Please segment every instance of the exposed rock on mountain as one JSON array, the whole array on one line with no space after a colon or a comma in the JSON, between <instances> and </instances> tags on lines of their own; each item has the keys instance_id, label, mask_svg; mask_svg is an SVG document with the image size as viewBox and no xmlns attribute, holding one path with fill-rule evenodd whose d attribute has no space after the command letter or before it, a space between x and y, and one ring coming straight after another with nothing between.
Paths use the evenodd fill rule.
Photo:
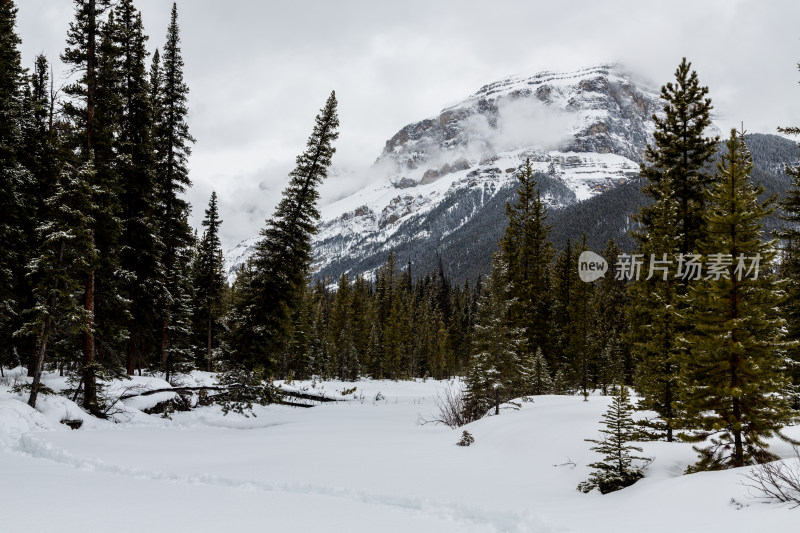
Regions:
<instances>
[{"instance_id":1,"label":"exposed rock on mountain","mask_svg":"<svg viewBox=\"0 0 800 533\"><path fill-rule=\"evenodd\" d=\"M408 261L417 274L434 269L439 254L456 280L488 271L491 255L506 224L504 207L517 188L515 174L528 157L537 173L537 181L549 208L553 242L560 247L567 238L576 239L586 230L590 245L599 248L610 236L618 239L623 246L629 245L630 214L643 202L637 173L654 130L653 114L661 113L662 105L656 90L638 82L620 66L604 65L567 73L546 72L516 76L484 86L461 103L443 110L438 116L407 125L389 139L370 172L375 176L367 187L322 209L322 220L314 244L316 276L337 278L342 272L371 274L393 249L401 265ZM797 156L794 142L772 135L753 135L749 138L760 177L770 190L779 191L787 185L782 165ZM254 239L240 244L226 255L231 272L249 256Z\"/></svg>"}]
</instances>

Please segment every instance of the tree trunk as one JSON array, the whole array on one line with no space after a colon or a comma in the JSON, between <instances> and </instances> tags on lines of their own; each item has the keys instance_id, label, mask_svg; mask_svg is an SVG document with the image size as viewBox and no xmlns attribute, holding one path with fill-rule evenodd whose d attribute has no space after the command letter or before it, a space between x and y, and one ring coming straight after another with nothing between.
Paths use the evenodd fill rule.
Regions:
<instances>
[{"instance_id":1,"label":"tree trunk","mask_svg":"<svg viewBox=\"0 0 800 533\"><path fill-rule=\"evenodd\" d=\"M129 339L127 344L126 357L126 369L128 375L134 375L135 366L134 361L135 361L134 356L133 340Z\"/></svg>"},{"instance_id":2,"label":"tree trunk","mask_svg":"<svg viewBox=\"0 0 800 533\"><path fill-rule=\"evenodd\" d=\"M734 448L733 467L739 467L744 466L744 459L742 435L741 429L737 429L733 431L734 435ZM733 403L733 412L736 422L741 423L741 419L742 415L741 410L741 404L739 398L734 398Z\"/></svg>"},{"instance_id":3,"label":"tree trunk","mask_svg":"<svg viewBox=\"0 0 800 533\"><path fill-rule=\"evenodd\" d=\"M86 328L84 332L84 407L90 410L96 410L97 404L94 364L95 360L94 332L94 302L95 274L94 269L87 273L85 288L85 310L87 311ZM93 146L93 139L95 116L96 64L96 37L97 33L96 12L96 0L89 0L88 7L88 13L89 17L87 43L87 157L91 157ZM94 234L93 229L90 233L90 244L94 246Z\"/></svg>"},{"instance_id":4,"label":"tree trunk","mask_svg":"<svg viewBox=\"0 0 800 533\"><path fill-rule=\"evenodd\" d=\"M168 329L169 321L166 317L162 322L161 333L160 360L165 370L165 380L169 382L170 374L170 363L168 353L168 346L169 342Z\"/></svg>"},{"instance_id":5,"label":"tree trunk","mask_svg":"<svg viewBox=\"0 0 800 533\"><path fill-rule=\"evenodd\" d=\"M84 407L91 411L97 410L97 401L94 363L95 365L95 347L93 330L94 314L94 299L95 277L94 271L90 271L87 275L85 287L85 304L84 308L87 314L84 336L84 374L83 378L84 384L84 399L83 403Z\"/></svg>"},{"instance_id":6,"label":"tree trunk","mask_svg":"<svg viewBox=\"0 0 800 533\"><path fill-rule=\"evenodd\" d=\"M30 407L35 408L41 380L41 377L47 344L47 332L49 328L50 319L49 318L43 321L39 337L40 343L36 364L34 370L33 380L29 397L28 404Z\"/></svg>"},{"instance_id":7,"label":"tree trunk","mask_svg":"<svg viewBox=\"0 0 800 533\"><path fill-rule=\"evenodd\" d=\"M207 363L207 371L212 372L212 323L211 306L209 306L209 312L207 328L207 357L206 355Z\"/></svg>"},{"instance_id":8,"label":"tree trunk","mask_svg":"<svg viewBox=\"0 0 800 533\"><path fill-rule=\"evenodd\" d=\"M47 343L51 321L51 314L43 321L39 337L38 355L35 362L32 386L28 404L35 409L43 369L43 365L46 353ZM63 258L66 245L65 240L61 239L59 254L57 265L57 269L63 268ZM58 288L58 279L54 283L54 290L50 300L50 312L52 313L58 303L55 294Z\"/></svg>"}]
</instances>

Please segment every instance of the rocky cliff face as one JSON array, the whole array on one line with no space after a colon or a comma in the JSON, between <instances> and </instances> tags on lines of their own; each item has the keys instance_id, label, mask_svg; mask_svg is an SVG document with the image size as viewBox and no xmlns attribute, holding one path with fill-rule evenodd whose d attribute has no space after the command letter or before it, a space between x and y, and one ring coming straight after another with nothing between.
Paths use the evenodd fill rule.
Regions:
<instances>
[{"instance_id":1,"label":"rocky cliff face","mask_svg":"<svg viewBox=\"0 0 800 533\"><path fill-rule=\"evenodd\" d=\"M564 152L591 152L603 154L616 154L638 162L646 145L651 139L653 128L651 116L661 110L657 93L636 85L619 66L600 66L569 73L544 72L528 76L517 76L487 85L459 104L443 110L438 117L424 120L404 127L388 141L378 161L391 160L409 171L420 168L429 169L428 165L439 159L455 160L459 151L488 156L515 148L557 148Z\"/></svg>"},{"instance_id":2,"label":"rocky cliff face","mask_svg":"<svg viewBox=\"0 0 800 533\"><path fill-rule=\"evenodd\" d=\"M504 224L503 206L514 189L516 172L529 158L538 174L543 194L552 209L558 209L598 195L636 176L646 145L652 141L652 115L662 109L657 93L635 83L619 66L600 66L569 73L544 72L526 76L515 76L485 86L456 106L444 109L438 116L407 125L389 139L373 167L377 176L373 186L323 209L323 220L315 244L315 267L320 275L336 276L342 271L369 272L382 262L389 250L397 250L400 261L410 261L425 270L439 252L448 264L457 255L459 264L483 263ZM465 269L453 263L453 271Z\"/></svg>"},{"instance_id":3,"label":"rocky cliff face","mask_svg":"<svg viewBox=\"0 0 800 533\"><path fill-rule=\"evenodd\" d=\"M323 208L321 224L314 245L316 276L336 278L343 272L371 274L384 260L390 250L394 250L401 264L409 261L418 273L431 270L440 255L455 278L484 273L506 223L504 209L506 201L511 200L516 188L515 174L528 158L537 173L537 180L551 213L555 240L577 237L586 230L591 241L626 235L629 228L628 214L641 200L635 179L654 130L653 114L661 113L662 104L656 91L637 82L620 66L604 65L567 73L547 72L512 77L484 86L459 104L443 110L438 116L407 125L389 139L372 168L373 182L359 192ZM245 241L227 255L231 269L248 257L253 241ZM582 211L613 203L609 213L597 213L603 220L593 222ZM617 194L607 195L608 202L595 199L623 186ZM584 220L581 228L573 223L577 219Z\"/></svg>"}]
</instances>

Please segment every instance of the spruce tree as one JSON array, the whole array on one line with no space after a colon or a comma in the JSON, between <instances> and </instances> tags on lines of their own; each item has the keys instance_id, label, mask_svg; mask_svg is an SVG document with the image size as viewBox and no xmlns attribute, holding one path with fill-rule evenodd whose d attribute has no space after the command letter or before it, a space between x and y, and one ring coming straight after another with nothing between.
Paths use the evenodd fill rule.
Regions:
<instances>
[{"instance_id":1,"label":"spruce tree","mask_svg":"<svg viewBox=\"0 0 800 533\"><path fill-rule=\"evenodd\" d=\"M521 393L525 395L542 395L552 393L553 387L553 382L549 372L548 367L541 348L537 348L535 354L525 353L522 360L521 365L522 370L520 388Z\"/></svg>"},{"instance_id":2,"label":"spruce tree","mask_svg":"<svg viewBox=\"0 0 800 533\"><path fill-rule=\"evenodd\" d=\"M354 380L367 371L370 362L368 358L370 338L373 326L375 322L373 290L372 285L363 275L359 275L353 283L351 304L352 312L351 334L353 342L355 358L350 361L349 370L349 379Z\"/></svg>"},{"instance_id":3,"label":"spruce tree","mask_svg":"<svg viewBox=\"0 0 800 533\"><path fill-rule=\"evenodd\" d=\"M193 239L188 246L180 248L177 252L174 266L165 284L169 287L170 307L169 321L166 333L168 340L166 348L166 362L163 366L165 373L165 380L169 381L171 376L186 373L195 367L195 358L197 347L193 341L193 318L196 314L196 305L198 301L192 280L195 244Z\"/></svg>"},{"instance_id":4,"label":"spruce tree","mask_svg":"<svg viewBox=\"0 0 800 533\"><path fill-rule=\"evenodd\" d=\"M631 485L643 477L642 467L636 466L635 461L642 461L649 463L650 459L633 455L632 452L642 452L642 448L629 444L634 440L636 432L635 425L632 416L633 409L629 401L629 395L626 387L621 386L618 393L614 397L613 403L603 416L603 423L606 428L599 431L605 436L600 440L590 439L585 439L598 445L590 449L603 455L603 460L588 465L594 469L589 479L579 484L577 489L583 492L589 492L597 487L603 495Z\"/></svg>"},{"instance_id":5,"label":"spruce tree","mask_svg":"<svg viewBox=\"0 0 800 533\"><path fill-rule=\"evenodd\" d=\"M25 231L33 235L38 225L35 221L46 219L49 209L44 203L54 195L59 175L60 139L55 115L55 103L51 95L52 85L49 62L45 56L41 54L35 58L34 69L26 86L24 102L24 118L22 131L22 145L18 153L19 162L26 168L30 175L23 203L27 207L28 215Z\"/></svg>"},{"instance_id":6,"label":"spruce tree","mask_svg":"<svg viewBox=\"0 0 800 533\"><path fill-rule=\"evenodd\" d=\"M38 228L40 244L33 260L28 266L29 274L37 280L33 292L35 305L25 312L27 321L20 332L36 336L36 357L31 391L28 403L35 408L43 366L49 347L49 341L54 334L71 335L84 331L90 319L80 297L85 274L96 266L98 252L92 237L93 218L97 211L92 183L94 173L92 157L80 170L66 165L53 196L46 201L49 215ZM97 409L96 405L89 404L88 408Z\"/></svg>"},{"instance_id":7,"label":"spruce tree","mask_svg":"<svg viewBox=\"0 0 800 533\"><path fill-rule=\"evenodd\" d=\"M314 128L308 140L306 151L297 157L295 169L290 173L291 180L272 217L261 232L253 259L253 275L247 280L245 304L249 308L240 315L245 319L238 324L236 335L239 359L247 359L246 364L274 370L287 341L288 323L297 304L299 292L306 281L311 263L311 236L315 232L319 213L316 206L319 195L317 188L326 177L335 149L332 144L338 137L337 100L333 92L316 118Z\"/></svg>"},{"instance_id":8,"label":"spruce tree","mask_svg":"<svg viewBox=\"0 0 800 533\"><path fill-rule=\"evenodd\" d=\"M352 327L354 320L352 309L353 291L348 277L344 272L339 280L338 286L333 301L329 325L330 344L332 348L334 357L334 367L330 369L330 373L343 381L351 377L357 373L357 362Z\"/></svg>"},{"instance_id":9,"label":"spruce tree","mask_svg":"<svg viewBox=\"0 0 800 533\"><path fill-rule=\"evenodd\" d=\"M185 261L189 250L193 245L193 235L188 222L190 207L181 195L191 184L188 171L188 158L191 154L191 145L195 140L190 133L187 121L189 89L183 78L184 61L181 53L177 6L173 3L166 39L155 85L159 90L154 107L159 115L155 117L156 185L158 200L158 229L162 242L162 261L164 290L161 295L159 362L168 380L177 362L171 359L171 355L184 354L187 347L183 342L171 337L171 332L184 329L176 323L191 313L186 306Z\"/></svg>"},{"instance_id":10,"label":"spruce tree","mask_svg":"<svg viewBox=\"0 0 800 533\"><path fill-rule=\"evenodd\" d=\"M296 309L291 331L291 335L287 350L288 371L286 377L291 376L296 379L310 379L315 373L315 354L318 342L315 334L314 307L314 288L307 287L302 292Z\"/></svg>"},{"instance_id":11,"label":"spruce tree","mask_svg":"<svg viewBox=\"0 0 800 533\"><path fill-rule=\"evenodd\" d=\"M572 359L572 374L575 378L574 383L584 396L588 399L588 389L594 385L590 380L591 376L591 368L594 363L595 348L594 335L594 301L595 282L585 282L578 276L576 271L572 279L568 313L571 320L568 341L568 349ZM588 249L586 242L586 236L584 232L581 245L576 245L572 252L576 255L573 263L577 264L578 258L582 252Z\"/></svg>"},{"instance_id":12,"label":"spruce tree","mask_svg":"<svg viewBox=\"0 0 800 533\"><path fill-rule=\"evenodd\" d=\"M124 287L126 296L130 301L130 317L127 327L130 334L126 348L126 369L129 375L146 363L146 357L155 351L155 332L159 325L156 319L159 295L164 291L161 278L161 245L156 217L157 199L153 132L154 120L150 86L147 74L145 44L148 38L144 33L140 12L134 6L132 0L122 0L115 8L116 17L112 37L118 54L116 65L118 72L119 128L115 145L118 159L117 167L120 183L121 219L123 226L120 242L122 268L131 274Z\"/></svg>"},{"instance_id":13,"label":"spruce tree","mask_svg":"<svg viewBox=\"0 0 800 533\"><path fill-rule=\"evenodd\" d=\"M212 192L208 207L205 212L205 217L202 224L205 229L199 243L194 264L193 285L197 299L197 304L194 320L195 337L198 341L198 346L203 346L202 356L197 359L210 372L212 368L215 340L222 326L221 321L224 311L224 296L227 285L224 272L224 263L221 244L219 236L219 229L222 222L219 218L216 192Z\"/></svg>"},{"instance_id":14,"label":"spruce tree","mask_svg":"<svg viewBox=\"0 0 800 533\"><path fill-rule=\"evenodd\" d=\"M638 252L648 261L652 253L657 259L671 261L666 280L658 276L632 284L630 318L632 327L629 339L635 356L641 361L637 390L643 398L642 408L656 410L661 419L660 432L671 442L680 409L680 391L676 389L681 347L672 342L672 336L687 334L693 326L686 321L675 297L686 294L689 281L675 275L679 256L697 252L697 243L704 233L702 214L707 206L705 192L713 181L713 174L707 168L716 150L718 138L705 136L711 123L710 114L712 107L707 87L701 86L697 75L685 57L675 72L675 82L669 82L661 88L664 116L653 115L655 145L648 145L640 173L647 181L642 192L652 200L652 204L641 207L634 219L638 226L634 234L638 244Z\"/></svg>"},{"instance_id":15,"label":"spruce tree","mask_svg":"<svg viewBox=\"0 0 800 533\"><path fill-rule=\"evenodd\" d=\"M555 256L555 251L552 244L548 239L550 228L546 221L547 213L535 180L530 160L526 159L525 165L516 173L519 184L515 204L506 203L506 212L509 222L500 244L508 264L508 275L516 301L512 309L512 319L517 326L526 328L527 345L523 348L532 353L539 348L547 352L550 336L551 292L550 287L550 264Z\"/></svg>"},{"instance_id":16,"label":"spruce tree","mask_svg":"<svg viewBox=\"0 0 800 533\"><path fill-rule=\"evenodd\" d=\"M706 137L706 131L711 124L710 114L712 106L707 87L701 86L696 72L691 69L691 64L684 57L675 72L675 82L670 82L661 87L661 97L664 102L664 118L653 114L655 124L654 145L648 145L646 152L646 163L642 165L641 174L648 182L643 191L648 197L658 200L665 190L659 186L663 179L669 179L671 183L669 190L678 203L674 230L679 235L676 252L686 254L695 251L697 242L703 235L703 214L707 205L704 192L713 182L713 173L708 166L715 153L719 137ZM638 220L645 229L650 228L652 211L644 206L639 212Z\"/></svg>"},{"instance_id":17,"label":"spruce tree","mask_svg":"<svg viewBox=\"0 0 800 533\"><path fill-rule=\"evenodd\" d=\"M618 278L613 271L613 265L622 252L612 238L606 245L601 255L612 265L610 271L597 283L594 297L595 331L595 350L600 356L594 380L602 388L604 395L612 383L624 383L628 385L633 383L633 364L628 346L622 338L628 333L628 325L625 314L629 304L627 292L628 288L627 281Z\"/></svg>"},{"instance_id":18,"label":"spruce tree","mask_svg":"<svg viewBox=\"0 0 800 533\"><path fill-rule=\"evenodd\" d=\"M727 151L717 166L718 180L708 193L710 208L704 217L708 236L699 242L707 267L706 276L691 285L688 300L691 311L688 318L697 326L687 339L688 353L682 362L681 384L688 427L698 432L690 438L702 442L711 441L705 448L697 448L702 458L694 469L714 469L736 467L773 460L777 457L768 451L765 439L777 434L795 418L786 395L788 382L785 370L783 330L786 322L774 312L785 297L782 285L769 270L775 257L775 242L764 242L761 221L773 211L769 201L763 204L758 199L765 188L754 186L750 177L753 167L752 158L745 144L744 133L733 130L726 144ZM720 268L709 268L708 264L717 264Z\"/></svg>"},{"instance_id":19,"label":"spruce tree","mask_svg":"<svg viewBox=\"0 0 800 533\"><path fill-rule=\"evenodd\" d=\"M491 274L487 279L478 306L470 368L466 384L468 409L473 413L489 405L494 407L495 414L499 414L499 405L512 397L519 391L516 387L519 382L521 372L519 354L523 338L523 330L510 324L509 317L512 302L509 296L509 289L507 267L501 253L496 253Z\"/></svg>"},{"instance_id":20,"label":"spruce tree","mask_svg":"<svg viewBox=\"0 0 800 533\"><path fill-rule=\"evenodd\" d=\"M20 219L20 228L26 237L9 256L34 258L42 236L37 231L41 221L50 220L51 212L46 203L55 193L59 174L60 140L54 121L52 104L49 65L45 55L36 56L34 70L25 87L23 98L22 143L17 153L18 162L28 171L28 179L23 182L26 186L20 190L19 205L25 207L25 216ZM17 271L14 300L18 309L28 309L34 306L33 289L37 282L34 274L25 275L22 284L22 267ZM28 375L33 378L38 358L35 339L17 331L15 347L23 354L28 356Z\"/></svg>"},{"instance_id":21,"label":"spruce tree","mask_svg":"<svg viewBox=\"0 0 800 533\"><path fill-rule=\"evenodd\" d=\"M631 328L628 339L631 344L631 352L638 362L634 379L640 398L637 408L657 413L657 419L642 421L650 436L655 439L662 438L672 442L681 417L678 405L678 377L680 346L676 341L677 329L677 319L674 309L678 301L678 280L673 279L674 274L669 272L666 280L657 275L648 280L643 273L638 281L633 280L629 287L630 304L627 315ZM651 255L663 259L663 250L675 250L681 237L670 230L675 223L678 206L676 199L669 194L672 189L669 177L658 182L658 198L650 207L650 221L649 232L643 240L638 251L642 262ZM667 253L667 259L674 258L674 254ZM643 263L642 272L647 268Z\"/></svg>"},{"instance_id":22,"label":"spruce tree","mask_svg":"<svg viewBox=\"0 0 800 533\"><path fill-rule=\"evenodd\" d=\"M102 117L98 120L97 111L99 53L98 49L101 36L101 17L109 6L109 0L74 0L75 19L70 25L67 40L67 47L61 56L62 61L71 67L73 71L81 73L79 79L65 88L65 92L71 99L64 104L64 113L73 123L74 137L71 144L77 149L78 160L74 166L81 167L90 163L94 171L90 173L81 173L93 180L92 186L96 204L101 203L107 207L102 216L94 216L88 236L89 242L87 249L98 249L98 255L109 261L113 260L113 255L105 254L99 245L102 239L100 233L105 232L113 233L118 221L114 215L114 202L108 201L112 193L109 187L110 177L106 161L98 161L95 155L95 148L104 146L97 138L98 124L103 124ZM90 268L85 272L83 298L86 321L83 331L83 354L82 365L83 403L86 408L98 412L97 385L96 336L97 332L96 313L97 271L101 266L99 262L89 261Z\"/></svg>"},{"instance_id":23,"label":"spruce tree","mask_svg":"<svg viewBox=\"0 0 800 533\"><path fill-rule=\"evenodd\" d=\"M547 359L550 366L556 372L561 372L562 378L566 378L566 374L572 366L572 359L569 349L569 343L572 325L571 313L573 309L571 298L574 281L578 275L575 255L572 242L568 240L562 250L557 254L553 269L553 292L554 298L552 320L553 329L551 333L552 354ZM559 393L564 391L559 389Z\"/></svg>"},{"instance_id":24,"label":"spruce tree","mask_svg":"<svg viewBox=\"0 0 800 533\"><path fill-rule=\"evenodd\" d=\"M781 276L787 279L786 291L788 296L782 306L783 315L787 320L787 340L792 341L792 345L787 348L789 369L792 386L793 405L795 409L800 409L800 164L792 166L786 164L785 173L792 179L792 184L780 204L781 211L780 215L786 226L777 233L783 245L783 252L780 264ZM783 127L778 130L783 133L794 136L800 135L800 127Z\"/></svg>"},{"instance_id":25,"label":"spruce tree","mask_svg":"<svg viewBox=\"0 0 800 533\"><path fill-rule=\"evenodd\" d=\"M21 273L26 262L25 209L23 202L23 194L30 177L18 159L22 141L22 85L24 80L20 60L19 46L21 42L15 30L17 8L13 1L0 2L0 188L3 192L0 198L0 292L0 360L7 361L16 356L12 334L19 324L19 317L15 308L18 304L19 290L24 283Z\"/></svg>"}]
</instances>

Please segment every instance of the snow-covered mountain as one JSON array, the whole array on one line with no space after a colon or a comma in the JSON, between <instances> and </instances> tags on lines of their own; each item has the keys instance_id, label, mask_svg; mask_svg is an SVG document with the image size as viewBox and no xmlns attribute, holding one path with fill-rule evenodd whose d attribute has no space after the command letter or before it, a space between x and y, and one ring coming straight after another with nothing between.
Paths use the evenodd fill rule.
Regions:
<instances>
[{"instance_id":1,"label":"snow-covered mountain","mask_svg":"<svg viewBox=\"0 0 800 533\"><path fill-rule=\"evenodd\" d=\"M352 195L323 207L320 227L314 241L316 275L337 277L343 272L371 274L393 249L400 263L410 262L418 273L431 270L440 254L448 270L457 278L487 271L492 252L506 224L504 205L517 188L515 174L528 158L537 173L537 182L550 209L555 241L576 237L587 230L592 244L628 232L628 214L641 200L635 179L654 130L653 114L661 113L662 103L656 90L637 80L620 65L602 65L571 72L544 72L513 76L485 86L455 106L442 110L438 116L407 125L390 138L371 169L373 177L368 186ZM243 242L226 254L231 275L252 252L254 239ZM603 220L592 221L590 214L599 210L596 198L615 192L603 201Z\"/></svg>"}]
</instances>

